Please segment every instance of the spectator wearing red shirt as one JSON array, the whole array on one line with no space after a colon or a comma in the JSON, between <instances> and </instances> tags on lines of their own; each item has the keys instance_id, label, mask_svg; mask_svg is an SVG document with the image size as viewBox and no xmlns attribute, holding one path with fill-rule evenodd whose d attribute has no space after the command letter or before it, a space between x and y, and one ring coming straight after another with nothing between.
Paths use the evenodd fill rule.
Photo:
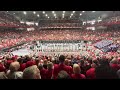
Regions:
<instances>
[{"instance_id":1,"label":"spectator wearing red shirt","mask_svg":"<svg viewBox=\"0 0 120 90\"><path fill-rule=\"evenodd\" d=\"M113 59L110 63L110 67L117 71L118 69L119 71L120 67L118 64L118 60L117 59Z\"/></svg>"},{"instance_id":2,"label":"spectator wearing red shirt","mask_svg":"<svg viewBox=\"0 0 120 90\"><path fill-rule=\"evenodd\" d=\"M74 64L73 66L73 70L74 74L72 74L71 78L74 79L86 79L85 75L83 74L81 74L81 70L79 65L78 64Z\"/></svg>"},{"instance_id":3,"label":"spectator wearing red shirt","mask_svg":"<svg viewBox=\"0 0 120 90\"><path fill-rule=\"evenodd\" d=\"M38 68L40 71L41 79L46 79L46 72L47 70L42 66L44 65L40 64L39 63Z\"/></svg>"},{"instance_id":4,"label":"spectator wearing red shirt","mask_svg":"<svg viewBox=\"0 0 120 90\"><path fill-rule=\"evenodd\" d=\"M40 62L40 60L41 59L37 58L35 60L35 65L37 65L38 66Z\"/></svg>"},{"instance_id":5,"label":"spectator wearing red shirt","mask_svg":"<svg viewBox=\"0 0 120 90\"><path fill-rule=\"evenodd\" d=\"M71 60L67 59L65 59L65 65L67 65L69 69L69 72L68 72L70 76L73 72L73 70L71 66L70 65Z\"/></svg>"},{"instance_id":6,"label":"spectator wearing red shirt","mask_svg":"<svg viewBox=\"0 0 120 90\"><path fill-rule=\"evenodd\" d=\"M66 71L68 74L70 69L69 68L69 67L64 64L65 58L65 56L64 55L60 55L59 60L59 64L54 66L53 75L54 76L52 78L56 79L58 75L58 73L62 70Z\"/></svg>"},{"instance_id":7,"label":"spectator wearing red shirt","mask_svg":"<svg viewBox=\"0 0 120 90\"><path fill-rule=\"evenodd\" d=\"M53 67L53 63L48 61L46 73L46 79L51 79L52 77Z\"/></svg>"},{"instance_id":8,"label":"spectator wearing red shirt","mask_svg":"<svg viewBox=\"0 0 120 90\"><path fill-rule=\"evenodd\" d=\"M47 68L47 60L46 58L43 62L43 66L46 70Z\"/></svg>"},{"instance_id":9,"label":"spectator wearing red shirt","mask_svg":"<svg viewBox=\"0 0 120 90\"><path fill-rule=\"evenodd\" d=\"M107 59L101 59L99 60L100 64L98 67L96 67L95 71L96 79L117 79L118 77L116 73L116 70L112 69L114 68L111 68Z\"/></svg>"},{"instance_id":10,"label":"spectator wearing red shirt","mask_svg":"<svg viewBox=\"0 0 120 90\"><path fill-rule=\"evenodd\" d=\"M24 71L24 70L26 67L26 63L22 63L21 65L20 63L20 71Z\"/></svg>"}]
</instances>

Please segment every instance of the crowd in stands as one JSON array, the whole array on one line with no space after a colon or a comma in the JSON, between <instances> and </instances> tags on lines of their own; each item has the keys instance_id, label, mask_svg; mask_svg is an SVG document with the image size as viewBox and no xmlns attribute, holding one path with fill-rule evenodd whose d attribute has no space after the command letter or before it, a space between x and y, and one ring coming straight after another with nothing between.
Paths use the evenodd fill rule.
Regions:
<instances>
[{"instance_id":1,"label":"crowd in stands","mask_svg":"<svg viewBox=\"0 0 120 90\"><path fill-rule=\"evenodd\" d=\"M100 31L84 30L67 30L69 29L65 30L36 30L32 31L16 30L18 31L14 30L6 30L2 29L4 30L0 30L0 48L12 46L17 44L18 43L30 41L37 40L81 40L92 41L94 42L106 39L113 40L114 40L114 39L119 41L120 40L119 36L120 34L119 30L114 30L116 31L112 30L111 31L103 30L105 31L101 30Z\"/></svg>"},{"instance_id":2,"label":"crowd in stands","mask_svg":"<svg viewBox=\"0 0 120 90\"><path fill-rule=\"evenodd\" d=\"M6 55L1 57L0 60L0 79L119 79L120 77L120 54L114 55L109 55L109 57L106 56L102 57L93 58L77 55L64 55L42 56L44 55L38 56L34 56L36 55L30 56L29 55L23 56L16 56L18 55L13 56L8 54Z\"/></svg>"},{"instance_id":3,"label":"crowd in stands","mask_svg":"<svg viewBox=\"0 0 120 90\"><path fill-rule=\"evenodd\" d=\"M60 28L65 27L81 27L81 23L47 23L43 24L40 24L39 27L42 28L43 28L47 26L48 27L53 27L55 28L60 27L58 28L62 27Z\"/></svg>"}]
</instances>

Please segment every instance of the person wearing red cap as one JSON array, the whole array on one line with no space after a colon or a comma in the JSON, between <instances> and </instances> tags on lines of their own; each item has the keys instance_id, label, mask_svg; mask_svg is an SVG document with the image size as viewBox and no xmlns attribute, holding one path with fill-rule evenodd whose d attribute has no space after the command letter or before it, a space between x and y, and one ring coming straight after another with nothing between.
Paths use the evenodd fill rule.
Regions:
<instances>
[{"instance_id":1,"label":"person wearing red cap","mask_svg":"<svg viewBox=\"0 0 120 90\"><path fill-rule=\"evenodd\" d=\"M9 69L10 64L14 61L9 59L5 61L5 65L6 69Z\"/></svg>"}]
</instances>

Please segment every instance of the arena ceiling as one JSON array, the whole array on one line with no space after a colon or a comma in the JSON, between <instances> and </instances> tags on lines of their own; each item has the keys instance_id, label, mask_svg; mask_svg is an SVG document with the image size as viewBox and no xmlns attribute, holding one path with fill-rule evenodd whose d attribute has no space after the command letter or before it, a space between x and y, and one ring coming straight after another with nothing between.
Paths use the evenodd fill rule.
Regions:
<instances>
[{"instance_id":1,"label":"arena ceiling","mask_svg":"<svg viewBox=\"0 0 120 90\"><path fill-rule=\"evenodd\" d=\"M37 22L42 19L57 19L61 18L66 19L76 19L84 21L88 20L92 20L102 18L102 19L114 16L115 15L120 15L120 11L4 11L6 12L13 15L19 19L19 20L28 21L33 21Z\"/></svg>"}]
</instances>

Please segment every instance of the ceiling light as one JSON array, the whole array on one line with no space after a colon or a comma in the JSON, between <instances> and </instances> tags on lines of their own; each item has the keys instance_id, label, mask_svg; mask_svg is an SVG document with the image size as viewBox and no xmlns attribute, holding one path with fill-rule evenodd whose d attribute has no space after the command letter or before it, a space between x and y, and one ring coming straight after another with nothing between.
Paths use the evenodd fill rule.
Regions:
<instances>
[{"instance_id":1,"label":"ceiling light","mask_svg":"<svg viewBox=\"0 0 120 90\"><path fill-rule=\"evenodd\" d=\"M73 14L72 12L71 17Z\"/></svg>"},{"instance_id":2,"label":"ceiling light","mask_svg":"<svg viewBox=\"0 0 120 90\"><path fill-rule=\"evenodd\" d=\"M82 15L80 12L80 17Z\"/></svg>"},{"instance_id":3,"label":"ceiling light","mask_svg":"<svg viewBox=\"0 0 120 90\"><path fill-rule=\"evenodd\" d=\"M47 14L44 16L49 16Z\"/></svg>"},{"instance_id":4,"label":"ceiling light","mask_svg":"<svg viewBox=\"0 0 120 90\"><path fill-rule=\"evenodd\" d=\"M96 11L91 11L94 12Z\"/></svg>"},{"instance_id":5,"label":"ceiling light","mask_svg":"<svg viewBox=\"0 0 120 90\"><path fill-rule=\"evenodd\" d=\"M48 18L49 18L49 17L48 16Z\"/></svg>"},{"instance_id":6,"label":"ceiling light","mask_svg":"<svg viewBox=\"0 0 120 90\"><path fill-rule=\"evenodd\" d=\"M35 10L33 13L36 14Z\"/></svg>"},{"instance_id":7,"label":"ceiling light","mask_svg":"<svg viewBox=\"0 0 120 90\"><path fill-rule=\"evenodd\" d=\"M75 11L72 12L75 13Z\"/></svg>"},{"instance_id":8,"label":"ceiling light","mask_svg":"<svg viewBox=\"0 0 120 90\"><path fill-rule=\"evenodd\" d=\"M45 11L43 11L43 14L45 14Z\"/></svg>"},{"instance_id":9,"label":"ceiling light","mask_svg":"<svg viewBox=\"0 0 120 90\"><path fill-rule=\"evenodd\" d=\"M22 13L26 15L27 14L25 11Z\"/></svg>"},{"instance_id":10,"label":"ceiling light","mask_svg":"<svg viewBox=\"0 0 120 90\"><path fill-rule=\"evenodd\" d=\"M56 16L56 14L53 15Z\"/></svg>"},{"instance_id":11,"label":"ceiling light","mask_svg":"<svg viewBox=\"0 0 120 90\"><path fill-rule=\"evenodd\" d=\"M62 12L65 13L65 11Z\"/></svg>"},{"instance_id":12,"label":"ceiling light","mask_svg":"<svg viewBox=\"0 0 120 90\"><path fill-rule=\"evenodd\" d=\"M84 12L86 11L81 11Z\"/></svg>"},{"instance_id":13,"label":"ceiling light","mask_svg":"<svg viewBox=\"0 0 120 90\"><path fill-rule=\"evenodd\" d=\"M56 12L52 11L53 14Z\"/></svg>"},{"instance_id":14,"label":"ceiling light","mask_svg":"<svg viewBox=\"0 0 120 90\"><path fill-rule=\"evenodd\" d=\"M39 14L36 15L39 17Z\"/></svg>"}]
</instances>

